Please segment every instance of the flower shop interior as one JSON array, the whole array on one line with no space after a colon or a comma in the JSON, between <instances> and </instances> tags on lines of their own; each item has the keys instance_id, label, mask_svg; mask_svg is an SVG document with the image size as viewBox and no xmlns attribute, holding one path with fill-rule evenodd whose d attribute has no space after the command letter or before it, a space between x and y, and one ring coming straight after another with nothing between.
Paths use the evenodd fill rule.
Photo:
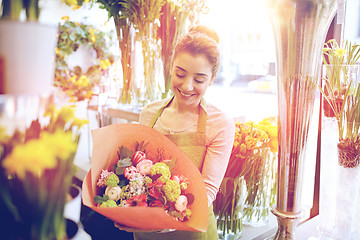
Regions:
<instances>
[{"instance_id":1,"label":"flower shop interior","mask_svg":"<svg viewBox=\"0 0 360 240\"><path fill-rule=\"evenodd\" d=\"M194 25L205 25L216 31L220 39L219 46L221 54L220 68L214 82L205 95L206 100L232 117L236 124L235 140L228 167L241 164L243 171L236 172L233 177L225 176L214 204L219 239L295 239L308 240L325 239L360 240L360 5L359 0L222 0L0 0L0 181L0 217L0 229L6 239L103 239L110 237L133 240L133 234L116 228L113 221L83 203L83 184L91 172L93 155L93 131L115 124L138 124L141 110L150 102L171 97L170 64L173 49L178 38ZM232 181L231 197L226 198L227 181Z\"/></svg>"}]
</instances>

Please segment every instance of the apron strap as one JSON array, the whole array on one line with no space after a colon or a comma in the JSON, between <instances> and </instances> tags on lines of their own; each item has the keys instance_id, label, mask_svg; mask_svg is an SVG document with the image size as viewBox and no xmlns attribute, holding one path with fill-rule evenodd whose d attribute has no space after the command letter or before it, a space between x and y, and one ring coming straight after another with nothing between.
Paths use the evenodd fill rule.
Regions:
<instances>
[{"instance_id":1,"label":"apron strap","mask_svg":"<svg viewBox=\"0 0 360 240\"><path fill-rule=\"evenodd\" d=\"M198 121L197 128L197 132L200 133L205 133L206 128L207 116L206 109L205 111L206 104L204 99L202 99L200 103L200 107L201 105ZM166 108L168 107L174 98L174 95L173 97L166 101L162 107L157 111L152 119L149 124L149 127L153 128L157 120L161 115L165 109Z\"/></svg>"}]
</instances>

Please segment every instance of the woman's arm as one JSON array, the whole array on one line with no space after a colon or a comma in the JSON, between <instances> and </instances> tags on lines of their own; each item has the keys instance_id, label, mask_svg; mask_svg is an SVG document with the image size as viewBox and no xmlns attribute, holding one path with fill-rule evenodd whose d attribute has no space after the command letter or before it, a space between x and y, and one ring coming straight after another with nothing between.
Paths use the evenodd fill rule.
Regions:
<instances>
[{"instance_id":1,"label":"woman's arm","mask_svg":"<svg viewBox=\"0 0 360 240\"><path fill-rule=\"evenodd\" d=\"M224 176L229 160L234 140L235 130L235 123L233 119L223 114L218 115L215 119L208 121L208 129L209 133L207 133L211 139L210 138L207 146L207 150L205 155L204 160L202 171L202 175L204 180L207 193L208 201L209 206L215 199L220 186Z\"/></svg>"}]
</instances>

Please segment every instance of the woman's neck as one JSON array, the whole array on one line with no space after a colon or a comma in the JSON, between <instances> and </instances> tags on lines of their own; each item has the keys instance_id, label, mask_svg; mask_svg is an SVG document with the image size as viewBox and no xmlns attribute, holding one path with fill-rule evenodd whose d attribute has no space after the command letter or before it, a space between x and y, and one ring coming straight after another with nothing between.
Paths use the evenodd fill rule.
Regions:
<instances>
[{"instance_id":1,"label":"woman's neck","mask_svg":"<svg viewBox=\"0 0 360 240\"><path fill-rule=\"evenodd\" d=\"M200 108L200 103L197 105L189 105L179 104L176 99L176 97L175 96L173 100L170 104L169 108L172 109L173 112L176 112L180 114L199 114Z\"/></svg>"}]
</instances>

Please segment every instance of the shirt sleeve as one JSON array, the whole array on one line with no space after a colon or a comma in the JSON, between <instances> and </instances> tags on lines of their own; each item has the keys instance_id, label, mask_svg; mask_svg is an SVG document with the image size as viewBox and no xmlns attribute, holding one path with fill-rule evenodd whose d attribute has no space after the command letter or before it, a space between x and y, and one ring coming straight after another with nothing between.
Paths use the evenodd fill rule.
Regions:
<instances>
[{"instance_id":1,"label":"shirt sleeve","mask_svg":"<svg viewBox=\"0 0 360 240\"><path fill-rule=\"evenodd\" d=\"M216 125L212 124L210 130L213 134L207 145L207 151L205 156L202 170L202 174L205 184L208 200L208 205L210 205L215 199L220 186L226 171L230 156L234 140L235 130L235 124L234 120L227 116L226 117L222 116L220 119L216 119L215 124Z\"/></svg>"}]
</instances>

